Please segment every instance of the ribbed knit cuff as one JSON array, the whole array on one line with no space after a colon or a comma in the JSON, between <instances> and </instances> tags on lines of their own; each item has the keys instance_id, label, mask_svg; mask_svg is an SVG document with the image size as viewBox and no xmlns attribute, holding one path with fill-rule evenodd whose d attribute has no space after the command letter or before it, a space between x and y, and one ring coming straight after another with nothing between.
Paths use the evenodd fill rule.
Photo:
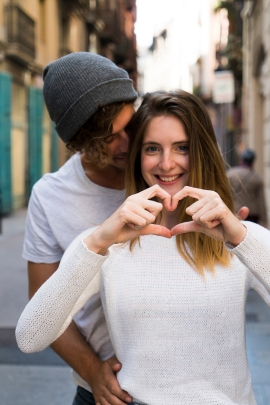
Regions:
<instances>
[{"instance_id":1,"label":"ribbed knit cuff","mask_svg":"<svg viewBox=\"0 0 270 405\"><path fill-rule=\"evenodd\" d=\"M270 251L270 232L265 228L257 224L247 221L243 222L247 229L247 233L243 241L236 247L231 249L227 247L231 252L235 254L242 263L265 285L269 286L270 272L269 274Z\"/></svg>"},{"instance_id":2,"label":"ribbed knit cuff","mask_svg":"<svg viewBox=\"0 0 270 405\"><path fill-rule=\"evenodd\" d=\"M254 234L250 228L253 228L254 223L246 222L242 222L242 224L246 227L247 231L245 237L242 241L241 243L234 247L228 243L225 244L228 250L235 254L239 257L240 256L244 256L245 258L248 253L255 248L258 243L258 241L256 237L256 232L254 236ZM254 226L258 227L258 224Z\"/></svg>"},{"instance_id":3,"label":"ribbed knit cuff","mask_svg":"<svg viewBox=\"0 0 270 405\"><path fill-rule=\"evenodd\" d=\"M90 250L84 242L85 237L84 237L81 242L82 247L82 251L80 252L90 253L92 254L92 258L100 259L101 261L102 257L104 259L103 262L108 257L110 253L109 254L109 250L106 250L105 254L103 255L98 254Z\"/></svg>"}]
</instances>

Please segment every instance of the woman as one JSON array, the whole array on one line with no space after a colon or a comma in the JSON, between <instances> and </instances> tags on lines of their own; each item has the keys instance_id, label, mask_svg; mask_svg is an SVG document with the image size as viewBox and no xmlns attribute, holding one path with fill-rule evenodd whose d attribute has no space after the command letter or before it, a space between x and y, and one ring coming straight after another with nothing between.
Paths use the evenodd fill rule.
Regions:
<instances>
[{"instance_id":1,"label":"woman","mask_svg":"<svg viewBox=\"0 0 270 405\"><path fill-rule=\"evenodd\" d=\"M159 92L145 97L131 124L131 148L126 180L128 197L122 206L98 228L86 232L74 241L67 251L57 271L41 288L27 306L20 319L16 330L18 344L22 350L30 352L44 349L64 331L74 315L92 294L96 293L99 288L113 346L122 367L118 375L119 385L133 395L135 404L162 405L166 404L201 405L255 405L245 348L245 302L248 290L254 287L269 304L270 274L268 269L270 257L270 235L268 230L249 222L241 223L234 214L231 193L211 122L204 106L196 97L183 91L165 93Z\"/></svg>"}]
</instances>

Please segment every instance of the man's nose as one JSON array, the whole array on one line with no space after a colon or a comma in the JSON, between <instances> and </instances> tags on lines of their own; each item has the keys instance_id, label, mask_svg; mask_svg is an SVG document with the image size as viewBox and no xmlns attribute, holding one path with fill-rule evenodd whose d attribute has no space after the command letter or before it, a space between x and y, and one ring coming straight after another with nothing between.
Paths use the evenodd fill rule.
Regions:
<instances>
[{"instance_id":1,"label":"man's nose","mask_svg":"<svg viewBox=\"0 0 270 405\"><path fill-rule=\"evenodd\" d=\"M120 147L121 151L122 151L126 152L128 148L129 142L129 137L126 131L124 130L119 134L120 136Z\"/></svg>"}]
</instances>

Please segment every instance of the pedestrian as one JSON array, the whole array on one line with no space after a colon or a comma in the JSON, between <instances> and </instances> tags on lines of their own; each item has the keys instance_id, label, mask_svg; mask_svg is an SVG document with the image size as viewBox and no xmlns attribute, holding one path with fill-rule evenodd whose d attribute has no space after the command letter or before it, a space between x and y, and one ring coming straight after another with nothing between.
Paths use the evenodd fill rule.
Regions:
<instances>
[{"instance_id":1,"label":"pedestrian","mask_svg":"<svg viewBox=\"0 0 270 405\"><path fill-rule=\"evenodd\" d=\"M134 404L161 405L167 404L174 405L255 405L245 346L245 303L248 290L254 287L266 301L270 303L270 232L259 225L249 222L241 222L234 213L233 201L222 158L207 110L197 97L183 91L153 93L145 96L142 104L130 123L131 146L126 175L127 200L100 226L86 231L72 242L54 275L43 285L29 303L21 316L16 329L16 337L20 348L27 352L42 350L62 333L81 306L100 289L100 293L113 347L122 367L117 376L121 387L132 395Z\"/></svg>"},{"instance_id":2,"label":"pedestrian","mask_svg":"<svg viewBox=\"0 0 270 405\"><path fill-rule=\"evenodd\" d=\"M51 118L54 122L59 136L74 154L57 172L44 175L33 188L28 208L23 256L28 262L29 286L30 299L39 287L54 273L64 252L72 240L89 226L95 226L103 222L121 205L125 198L124 181L124 171L126 163L128 140L125 128L134 112L133 103L137 96L127 72L119 68L107 58L87 52L76 52L63 57L49 64L44 70L44 98ZM121 390L114 374L121 366L114 355L98 293L82 310L63 335L51 346L73 369L73 378L78 387L74 405L83 403L90 404L103 400L111 404L123 404L131 399L129 395Z\"/></svg>"},{"instance_id":3,"label":"pedestrian","mask_svg":"<svg viewBox=\"0 0 270 405\"><path fill-rule=\"evenodd\" d=\"M241 163L239 166L230 168L227 173L228 178L232 188L234 201L236 210L243 205L247 206L249 209L249 215L246 220L261 224L263 226L267 227L267 216L264 192L264 186L262 178L256 173L253 167L256 157L255 152L250 149L246 149L241 155Z\"/></svg>"}]
</instances>

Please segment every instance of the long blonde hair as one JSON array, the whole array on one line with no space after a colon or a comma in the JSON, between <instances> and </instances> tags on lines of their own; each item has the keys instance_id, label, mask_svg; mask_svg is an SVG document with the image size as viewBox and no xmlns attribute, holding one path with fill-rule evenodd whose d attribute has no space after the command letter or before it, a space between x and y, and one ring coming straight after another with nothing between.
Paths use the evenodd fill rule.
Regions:
<instances>
[{"instance_id":1,"label":"long blonde hair","mask_svg":"<svg viewBox=\"0 0 270 405\"><path fill-rule=\"evenodd\" d=\"M162 115L175 117L183 123L189 140L189 186L203 189L216 191L230 210L234 213L234 207L230 187L225 170L225 163L219 150L216 138L208 112L198 97L184 91L180 90L172 92L157 92L146 95L140 107L132 119L128 127L130 139L130 147L128 163L126 174L126 190L127 196L140 192L148 187L141 174L141 148L145 132L148 125L153 118ZM203 275L206 268L213 272L215 264L229 265L231 256L228 252L223 242L215 240L202 233L188 233L176 236L177 246L180 254L189 264ZM180 204L178 223L190 221L191 217L186 214L186 208L193 203L194 199L188 197L178 203ZM131 241L131 249L138 240Z\"/></svg>"}]
</instances>

